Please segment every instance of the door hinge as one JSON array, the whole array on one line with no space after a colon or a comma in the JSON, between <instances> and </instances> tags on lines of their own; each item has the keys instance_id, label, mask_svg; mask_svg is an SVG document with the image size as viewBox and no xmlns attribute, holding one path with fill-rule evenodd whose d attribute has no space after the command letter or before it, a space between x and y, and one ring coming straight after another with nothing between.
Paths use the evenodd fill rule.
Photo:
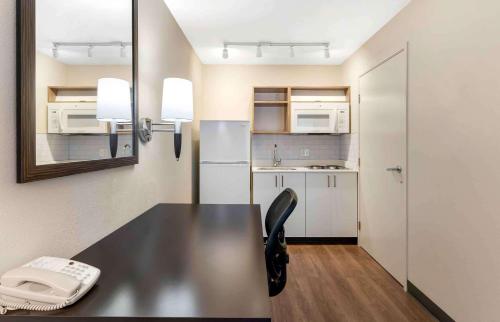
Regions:
<instances>
[{"instance_id":1,"label":"door hinge","mask_svg":"<svg viewBox=\"0 0 500 322\"><path fill-rule=\"evenodd\" d=\"M361 96L362 95L358 94L358 102L360 105L361 101Z\"/></svg>"},{"instance_id":2,"label":"door hinge","mask_svg":"<svg viewBox=\"0 0 500 322\"><path fill-rule=\"evenodd\" d=\"M360 232L361 228L361 223L362 222L358 221L358 229Z\"/></svg>"}]
</instances>

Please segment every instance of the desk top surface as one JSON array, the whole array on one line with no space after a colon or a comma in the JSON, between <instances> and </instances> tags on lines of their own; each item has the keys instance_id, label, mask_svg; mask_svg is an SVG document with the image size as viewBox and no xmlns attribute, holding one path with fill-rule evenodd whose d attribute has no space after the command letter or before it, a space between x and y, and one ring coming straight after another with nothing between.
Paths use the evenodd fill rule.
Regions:
<instances>
[{"instance_id":1,"label":"desk top surface","mask_svg":"<svg viewBox=\"0 0 500 322\"><path fill-rule=\"evenodd\" d=\"M52 319L56 317L71 320L107 320L144 321L148 320L185 321L222 321L270 321L271 313L268 293L260 210L258 206L244 205L209 205L159 204L74 257L78 261L100 268L102 273L95 287L73 306L54 312L36 312L16 311L4 316L15 321L31 321Z\"/></svg>"}]
</instances>

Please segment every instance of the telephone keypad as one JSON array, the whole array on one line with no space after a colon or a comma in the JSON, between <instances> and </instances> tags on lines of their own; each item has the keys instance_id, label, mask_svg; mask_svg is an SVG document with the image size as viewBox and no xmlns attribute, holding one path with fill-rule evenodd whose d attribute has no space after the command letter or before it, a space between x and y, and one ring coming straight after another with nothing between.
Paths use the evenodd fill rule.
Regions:
<instances>
[{"instance_id":1,"label":"telephone keypad","mask_svg":"<svg viewBox=\"0 0 500 322\"><path fill-rule=\"evenodd\" d=\"M88 265L74 261L70 261L63 259L57 259L55 260L51 258L42 257L26 265L27 266L38 268L47 269L60 272L70 276L85 284L90 282L92 273L95 273L96 269Z\"/></svg>"}]
</instances>

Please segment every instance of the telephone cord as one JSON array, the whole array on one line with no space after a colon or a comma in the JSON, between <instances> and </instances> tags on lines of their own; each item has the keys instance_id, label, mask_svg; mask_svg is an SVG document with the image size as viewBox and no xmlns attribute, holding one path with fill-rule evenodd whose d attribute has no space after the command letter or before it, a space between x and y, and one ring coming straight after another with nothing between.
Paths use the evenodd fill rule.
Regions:
<instances>
[{"instance_id":1,"label":"telephone cord","mask_svg":"<svg viewBox=\"0 0 500 322\"><path fill-rule=\"evenodd\" d=\"M40 311L49 311L58 310L63 308L69 305L70 301L78 294L78 290L74 295L62 303L58 304L46 305L41 305L43 304L38 305L27 303L11 303L3 301L0 297L0 315L5 315L9 311L17 310Z\"/></svg>"}]
</instances>

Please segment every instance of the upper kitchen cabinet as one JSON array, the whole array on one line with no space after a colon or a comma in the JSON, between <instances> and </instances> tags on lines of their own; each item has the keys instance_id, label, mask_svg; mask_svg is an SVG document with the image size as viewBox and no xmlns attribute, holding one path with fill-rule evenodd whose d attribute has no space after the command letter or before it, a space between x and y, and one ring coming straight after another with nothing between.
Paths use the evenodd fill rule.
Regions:
<instances>
[{"instance_id":1,"label":"upper kitchen cabinet","mask_svg":"<svg viewBox=\"0 0 500 322\"><path fill-rule=\"evenodd\" d=\"M280 134L289 133L289 89L284 87L255 87L253 95L253 133L258 134Z\"/></svg>"},{"instance_id":2,"label":"upper kitchen cabinet","mask_svg":"<svg viewBox=\"0 0 500 322\"><path fill-rule=\"evenodd\" d=\"M284 189L289 188L295 191L298 197L298 202L294 211L285 224L286 237L305 237L305 200L306 196L305 189L305 173L291 173L287 172L281 173L270 173L253 173L253 204L260 204L261 208L262 221L263 226L265 222L265 217L270 206L274 200ZM264 226L263 227L264 236L267 236Z\"/></svg>"},{"instance_id":3,"label":"upper kitchen cabinet","mask_svg":"<svg viewBox=\"0 0 500 322\"><path fill-rule=\"evenodd\" d=\"M345 134L350 133L351 123L350 96L350 87L254 87L253 92L253 134Z\"/></svg>"}]
</instances>

